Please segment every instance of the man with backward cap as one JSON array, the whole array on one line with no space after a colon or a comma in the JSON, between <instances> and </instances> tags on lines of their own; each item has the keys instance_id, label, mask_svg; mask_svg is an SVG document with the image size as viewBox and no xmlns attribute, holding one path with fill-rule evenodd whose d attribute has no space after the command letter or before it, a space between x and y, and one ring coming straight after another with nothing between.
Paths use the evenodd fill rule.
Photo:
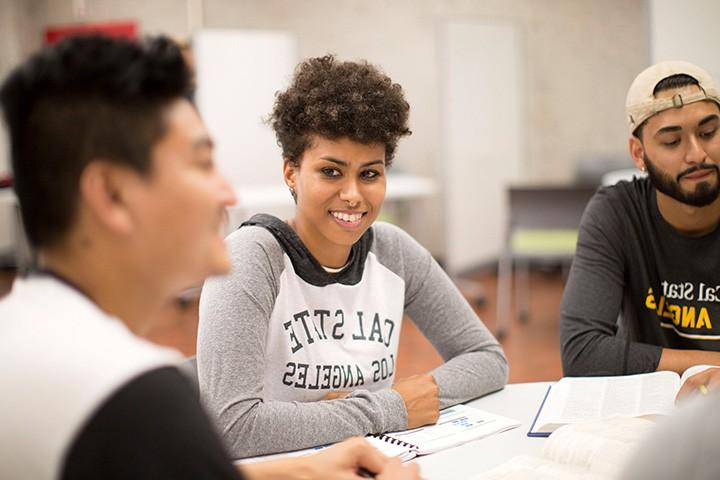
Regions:
<instances>
[{"instance_id":1,"label":"man with backward cap","mask_svg":"<svg viewBox=\"0 0 720 480\"><path fill-rule=\"evenodd\" d=\"M670 61L655 64L639 74L630 86L626 101L630 153L635 166L647 175L600 189L590 201L582 219L576 251L561 307L561 345L564 374L573 376L633 374L661 370L683 371L697 364L720 365L720 230L720 171L720 96L714 81L704 69L686 62ZM706 392L720 379L719 369L710 369L690 378L679 395L695 390Z\"/></svg>"}]
</instances>

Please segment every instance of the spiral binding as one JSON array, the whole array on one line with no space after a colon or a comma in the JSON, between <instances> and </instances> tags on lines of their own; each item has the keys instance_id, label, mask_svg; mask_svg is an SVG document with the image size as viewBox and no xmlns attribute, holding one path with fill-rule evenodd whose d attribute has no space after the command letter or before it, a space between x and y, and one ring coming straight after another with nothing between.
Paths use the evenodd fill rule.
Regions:
<instances>
[{"instance_id":1,"label":"spiral binding","mask_svg":"<svg viewBox=\"0 0 720 480\"><path fill-rule=\"evenodd\" d=\"M369 436L377 438L385 442L405 448L412 450L419 450L418 446L411 443L400 440L388 435L382 434L370 434Z\"/></svg>"}]
</instances>

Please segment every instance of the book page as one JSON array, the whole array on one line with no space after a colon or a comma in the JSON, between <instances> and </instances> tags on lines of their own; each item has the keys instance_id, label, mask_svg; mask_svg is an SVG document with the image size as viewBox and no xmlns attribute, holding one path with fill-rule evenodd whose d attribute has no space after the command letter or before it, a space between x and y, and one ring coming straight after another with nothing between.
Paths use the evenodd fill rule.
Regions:
<instances>
[{"instance_id":1,"label":"book page","mask_svg":"<svg viewBox=\"0 0 720 480\"><path fill-rule=\"evenodd\" d=\"M614 417L610 419L563 426L554 432L548 439L543 449L543 457L548 460L581 468L598 475L613 478L618 477L634 454L636 449L657 425L653 422L642 418L622 417Z\"/></svg>"},{"instance_id":2,"label":"book page","mask_svg":"<svg viewBox=\"0 0 720 480\"><path fill-rule=\"evenodd\" d=\"M522 479L559 480L608 480L618 478L634 455L637 449L652 432L656 423L642 418L615 417L611 419L562 426L548 438L543 449L542 457L515 457L499 466L474 478L473 480L518 480Z\"/></svg>"},{"instance_id":3,"label":"book page","mask_svg":"<svg viewBox=\"0 0 720 480\"><path fill-rule=\"evenodd\" d=\"M497 467L496 467L473 478L472 480L525 480L529 479L538 480L610 480L610 478L598 475L581 468L551 461L543 458L526 456L519 456L513 458Z\"/></svg>"},{"instance_id":4,"label":"book page","mask_svg":"<svg viewBox=\"0 0 720 480\"><path fill-rule=\"evenodd\" d=\"M447 448L459 445L519 426L521 422L464 405L457 405L441 411L437 424L416 429L389 433L385 435L418 447L418 455L429 454Z\"/></svg>"},{"instance_id":5,"label":"book page","mask_svg":"<svg viewBox=\"0 0 720 480\"><path fill-rule=\"evenodd\" d=\"M552 431L560 425L607 418L614 416L638 416L670 413L674 407L674 398L679 386L679 376L673 372L654 372L648 374L608 377L565 377L552 387L535 424L534 432Z\"/></svg>"}]
</instances>

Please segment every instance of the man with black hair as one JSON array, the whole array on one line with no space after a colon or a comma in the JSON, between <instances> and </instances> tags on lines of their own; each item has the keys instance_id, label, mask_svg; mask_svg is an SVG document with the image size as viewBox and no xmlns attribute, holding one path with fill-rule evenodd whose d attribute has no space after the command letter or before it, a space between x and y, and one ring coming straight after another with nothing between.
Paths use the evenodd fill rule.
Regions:
<instances>
[{"instance_id":1,"label":"man with black hair","mask_svg":"<svg viewBox=\"0 0 720 480\"><path fill-rule=\"evenodd\" d=\"M667 370L681 372L695 364L720 365L720 257L714 254L720 247L720 181L718 167L720 160L720 96L713 80L703 69L686 62L662 62L650 67L638 75L629 89L626 102L630 153L637 168L648 173L648 177L626 181L599 190L588 205L581 224L576 252L561 307L561 342L563 366L566 375L615 375Z\"/></svg>"},{"instance_id":2,"label":"man with black hair","mask_svg":"<svg viewBox=\"0 0 720 480\"><path fill-rule=\"evenodd\" d=\"M177 368L179 353L152 345L140 337L151 326L158 310L178 291L211 275L228 272L229 263L221 233L225 207L236 201L232 189L216 169L212 157L213 144L194 106L186 99L190 89L189 73L175 44L162 37L140 43L99 37L78 37L39 52L11 73L0 91L0 99L9 131L16 190L27 235L38 254L37 268L16 280L10 294L0 302L0 478L206 479L239 478L190 385ZM407 468L385 458L361 439L354 439L310 457L249 465L242 470L247 478L358 478L361 467L379 474L378 478L417 479L417 467Z\"/></svg>"}]
</instances>

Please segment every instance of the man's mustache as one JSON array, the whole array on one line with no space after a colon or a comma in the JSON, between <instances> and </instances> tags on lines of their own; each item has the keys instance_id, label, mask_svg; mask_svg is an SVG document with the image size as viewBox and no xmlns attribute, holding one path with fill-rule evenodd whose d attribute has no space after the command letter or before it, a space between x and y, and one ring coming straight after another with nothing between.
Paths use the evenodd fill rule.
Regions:
<instances>
[{"instance_id":1,"label":"man's mustache","mask_svg":"<svg viewBox=\"0 0 720 480\"><path fill-rule=\"evenodd\" d=\"M694 173L701 170L715 170L716 174L720 172L720 170L718 166L714 164L703 163L691 167L685 170L677 175L676 180L679 181L683 177Z\"/></svg>"}]
</instances>

